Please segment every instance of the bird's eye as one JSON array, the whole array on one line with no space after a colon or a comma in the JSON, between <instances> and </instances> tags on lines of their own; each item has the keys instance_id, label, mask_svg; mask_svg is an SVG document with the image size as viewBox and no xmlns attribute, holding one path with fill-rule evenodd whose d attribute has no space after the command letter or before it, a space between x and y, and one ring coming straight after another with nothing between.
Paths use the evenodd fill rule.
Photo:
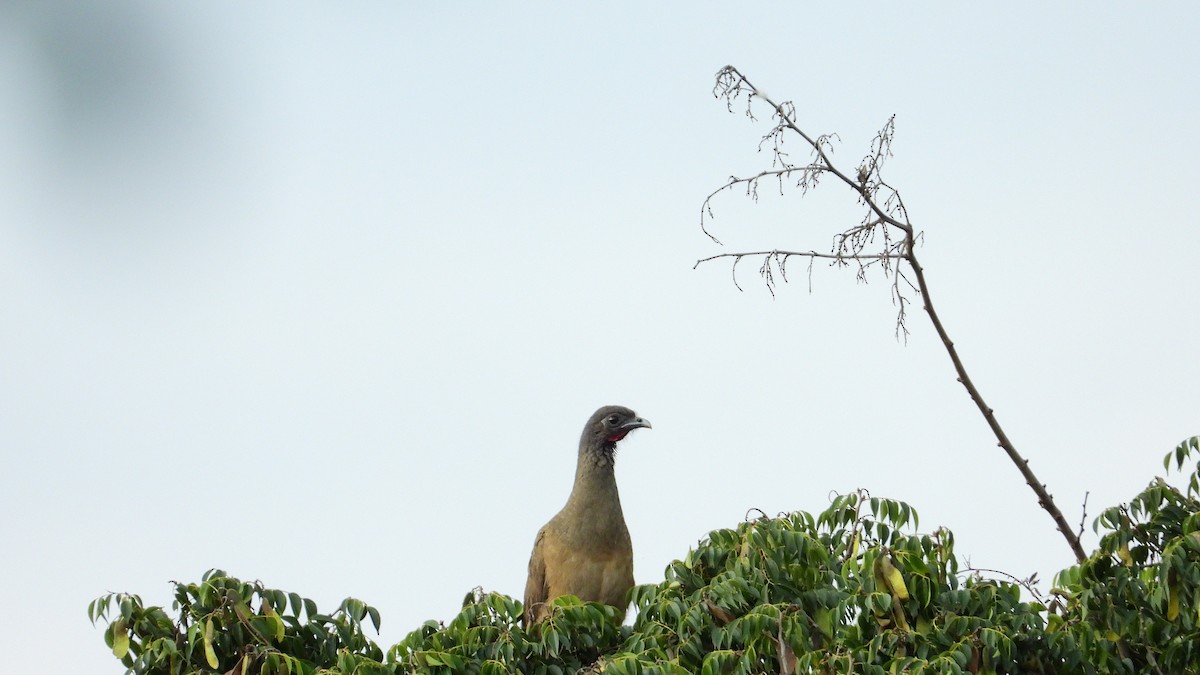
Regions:
<instances>
[{"instance_id":1,"label":"bird's eye","mask_svg":"<svg viewBox=\"0 0 1200 675\"><path fill-rule=\"evenodd\" d=\"M610 426L616 426L619 421L619 417L615 414L609 416L606 421Z\"/></svg>"}]
</instances>

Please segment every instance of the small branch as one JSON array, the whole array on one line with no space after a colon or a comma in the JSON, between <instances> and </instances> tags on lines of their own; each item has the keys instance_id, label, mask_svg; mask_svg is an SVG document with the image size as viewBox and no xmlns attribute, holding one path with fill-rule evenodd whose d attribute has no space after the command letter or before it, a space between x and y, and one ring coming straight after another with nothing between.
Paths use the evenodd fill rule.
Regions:
<instances>
[{"instance_id":1,"label":"small branch","mask_svg":"<svg viewBox=\"0 0 1200 675\"><path fill-rule=\"evenodd\" d=\"M737 281L736 272L738 263L744 258L750 256L763 256L763 262L759 269L759 274L763 277L768 289L774 298L776 285L772 268L772 262L778 268L780 276L787 282L786 264L791 256L810 258L809 271L809 287L811 292L811 281L812 261L818 258L832 260L835 265L846 266L853 262L858 265L857 279L866 282L866 271L871 265L879 264L886 268L892 265L892 260L903 260L904 256L894 253L864 254L828 253L772 250L764 251L717 254L697 261L693 269L703 263L722 258L732 258L731 274L734 285L740 291L744 290ZM902 303L899 310L899 323L903 324L905 313ZM901 297L904 304L907 300ZM907 336L907 328L903 330Z\"/></svg>"},{"instance_id":2,"label":"small branch","mask_svg":"<svg viewBox=\"0 0 1200 675\"><path fill-rule=\"evenodd\" d=\"M724 253L715 255L697 260L693 269L704 263L723 258L740 258L754 256L760 256L806 257L828 259L843 263L862 260L902 260L905 256L894 254L861 254L849 255L822 253L814 251L793 251L772 250L768 251L762 251L731 253Z\"/></svg>"},{"instance_id":3,"label":"small branch","mask_svg":"<svg viewBox=\"0 0 1200 675\"><path fill-rule=\"evenodd\" d=\"M717 244L722 244L707 228L706 221L714 217L711 207L711 200L719 194L736 186L746 185L746 195L756 201L758 200L758 183L765 178L774 178L778 183L780 194L784 194L783 187L785 178L789 178L796 173L802 174L796 184L804 191L816 185L816 178L825 168L817 163L803 166L796 166L788 165L781 169L764 170L752 176L746 177L730 176L726 183L712 192L706 197L701 206L701 228L704 233Z\"/></svg>"},{"instance_id":4,"label":"small branch","mask_svg":"<svg viewBox=\"0 0 1200 675\"><path fill-rule=\"evenodd\" d=\"M1090 492L1086 490L1081 509L1082 511L1081 518L1076 538L1081 539L1084 532L1087 515L1087 503Z\"/></svg>"},{"instance_id":5,"label":"small branch","mask_svg":"<svg viewBox=\"0 0 1200 675\"><path fill-rule=\"evenodd\" d=\"M1026 589L1034 599L1045 606L1046 602L1044 597L1036 587L1035 585L1038 581L1036 572L1025 580L1003 571L993 569L973 567L969 563L963 572L974 573L985 573L1005 577Z\"/></svg>"}]
</instances>

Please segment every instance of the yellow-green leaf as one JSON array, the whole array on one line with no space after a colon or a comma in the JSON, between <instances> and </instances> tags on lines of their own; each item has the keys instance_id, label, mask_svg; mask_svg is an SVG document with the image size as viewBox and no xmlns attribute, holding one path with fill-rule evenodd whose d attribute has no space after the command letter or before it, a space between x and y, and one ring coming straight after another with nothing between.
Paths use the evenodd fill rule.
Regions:
<instances>
[{"instance_id":1,"label":"yellow-green leaf","mask_svg":"<svg viewBox=\"0 0 1200 675\"><path fill-rule=\"evenodd\" d=\"M1121 546L1117 551L1117 555L1122 561L1126 567L1133 567L1134 562L1127 543Z\"/></svg>"},{"instance_id":2,"label":"yellow-green leaf","mask_svg":"<svg viewBox=\"0 0 1200 675\"><path fill-rule=\"evenodd\" d=\"M113 625L113 629L112 650L115 657L119 659L123 659L128 652L130 645L127 626L123 619L118 619Z\"/></svg>"},{"instance_id":3,"label":"yellow-green leaf","mask_svg":"<svg viewBox=\"0 0 1200 675\"><path fill-rule=\"evenodd\" d=\"M898 600L905 601L909 598L909 593L902 574L892 563L888 555L880 555L876 560L876 564L881 575L887 587Z\"/></svg>"},{"instance_id":4,"label":"yellow-green leaf","mask_svg":"<svg viewBox=\"0 0 1200 675\"><path fill-rule=\"evenodd\" d=\"M204 636L203 641L205 655L207 662L211 668L217 668L219 664L213 645L214 627L210 616L206 621Z\"/></svg>"},{"instance_id":5,"label":"yellow-green leaf","mask_svg":"<svg viewBox=\"0 0 1200 675\"><path fill-rule=\"evenodd\" d=\"M926 635L932 630L932 624L928 619L922 616L918 616L916 624L916 630L919 634Z\"/></svg>"},{"instance_id":6,"label":"yellow-green leaf","mask_svg":"<svg viewBox=\"0 0 1200 675\"><path fill-rule=\"evenodd\" d=\"M281 618L269 603L264 603L263 608L267 617L271 618L272 630L276 642L283 641L285 626Z\"/></svg>"},{"instance_id":7,"label":"yellow-green leaf","mask_svg":"<svg viewBox=\"0 0 1200 675\"><path fill-rule=\"evenodd\" d=\"M827 608L820 608L815 612L817 626L827 639L833 637L833 612Z\"/></svg>"}]
</instances>

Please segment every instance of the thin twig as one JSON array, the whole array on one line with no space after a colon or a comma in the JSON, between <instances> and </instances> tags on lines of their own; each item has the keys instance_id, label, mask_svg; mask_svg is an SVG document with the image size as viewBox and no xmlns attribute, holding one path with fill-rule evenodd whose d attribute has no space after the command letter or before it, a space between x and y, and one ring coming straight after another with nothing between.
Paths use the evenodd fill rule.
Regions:
<instances>
[{"instance_id":1,"label":"thin twig","mask_svg":"<svg viewBox=\"0 0 1200 675\"><path fill-rule=\"evenodd\" d=\"M1084 532L1087 515L1087 503L1090 492L1086 490L1081 509L1082 511L1079 527L1076 537L1081 539Z\"/></svg>"},{"instance_id":2,"label":"thin twig","mask_svg":"<svg viewBox=\"0 0 1200 675\"><path fill-rule=\"evenodd\" d=\"M1004 571L987 568L972 567L968 562L968 566L959 574L966 573L985 573L1005 577L1026 589L1036 601L1044 605L1046 601L1044 597L1037 588L1038 579L1036 573L1027 578L1023 579Z\"/></svg>"}]
</instances>

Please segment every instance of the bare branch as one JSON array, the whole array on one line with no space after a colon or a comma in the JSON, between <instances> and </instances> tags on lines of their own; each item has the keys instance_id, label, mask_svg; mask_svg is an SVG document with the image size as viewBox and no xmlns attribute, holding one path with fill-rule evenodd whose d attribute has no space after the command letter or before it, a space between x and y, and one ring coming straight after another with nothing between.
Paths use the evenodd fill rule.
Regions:
<instances>
[{"instance_id":1,"label":"bare branch","mask_svg":"<svg viewBox=\"0 0 1200 675\"><path fill-rule=\"evenodd\" d=\"M773 297L776 287L774 276L776 268L783 281L787 281L786 263L792 257L804 257L810 259L809 272L809 287L811 292L811 260L820 259L830 260L832 265L843 266L853 263L858 267L857 277L862 281L866 281L865 269L877 264L885 266L892 265L892 260L904 260L903 255L886 253L874 254L859 254L845 255L838 253L821 253L814 251L793 251L771 250L720 254L697 260L694 269L707 262L722 258L732 258L731 271L734 277L733 282L740 292L744 290L736 280L736 264L746 257L763 256L763 263L758 270ZM900 308L901 316L903 316L903 307Z\"/></svg>"},{"instance_id":2,"label":"bare branch","mask_svg":"<svg viewBox=\"0 0 1200 675\"><path fill-rule=\"evenodd\" d=\"M703 263L722 258L737 258L753 256L781 256L788 257L795 256L828 259L845 264L853 260L891 259L896 261L904 258L900 255L878 254L864 254L852 256L842 256L837 254L821 253L814 251L794 251L771 250L767 251L761 251L718 254L697 260L694 269Z\"/></svg>"},{"instance_id":3,"label":"bare branch","mask_svg":"<svg viewBox=\"0 0 1200 675\"><path fill-rule=\"evenodd\" d=\"M812 263L818 258L830 260L833 266L856 265L856 279L865 282L868 269L876 266L889 278L893 303L897 307L896 338L907 338L908 292L917 294L954 366L958 381L964 386L997 440L1037 497L1040 506L1050 515L1080 563L1087 558L1078 539L1048 491L1029 467L1029 462L1018 453L966 371L958 353L932 303L925 275L916 253L916 242L924 236L915 230L899 191L882 179L881 168L891 155L895 131L895 116L890 117L871 142L870 149L851 176L843 172L831 162L836 134L809 135L797 125L796 107L790 102L776 103L735 68L727 65L717 73L713 94L724 101L732 113L734 102L744 99L746 116L757 121L752 109L756 100L771 107L774 126L760 141L759 149L770 148L772 156L771 168L744 179L733 176L705 199L701 207L701 230L715 242L721 243L707 228L713 216L712 200L720 193L743 184L749 197L757 201L759 180L774 179L782 193L785 180L794 181L802 196L830 175L854 192L865 213L860 222L834 235L829 253L776 250L720 254L698 260L695 266L725 257L731 258L735 285L741 290L736 278L736 264L746 257L761 256L764 261L758 270L771 294L775 295L776 273L786 282L786 263L791 256L809 257L810 291ZM791 164L784 142L791 133L801 138L810 150L811 160L803 165Z\"/></svg>"},{"instance_id":4,"label":"bare branch","mask_svg":"<svg viewBox=\"0 0 1200 675\"><path fill-rule=\"evenodd\" d=\"M784 181L794 174L799 174L796 185L804 192L816 186L820 172L824 170L821 166L811 164L803 166L789 166L778 169L765 170L748 177L730 176L726 183L709 194L701 204L701 230L717 244L721 244L720 240L707 229L707 220L711 220L714 216L711 205L712 199L721 193L740 185L745 186L746 195L756 202L759 198L758 187L760 181L765 178L773 178L777 180L780 196L784 195Z\"/></svg>"}]
</instances>

